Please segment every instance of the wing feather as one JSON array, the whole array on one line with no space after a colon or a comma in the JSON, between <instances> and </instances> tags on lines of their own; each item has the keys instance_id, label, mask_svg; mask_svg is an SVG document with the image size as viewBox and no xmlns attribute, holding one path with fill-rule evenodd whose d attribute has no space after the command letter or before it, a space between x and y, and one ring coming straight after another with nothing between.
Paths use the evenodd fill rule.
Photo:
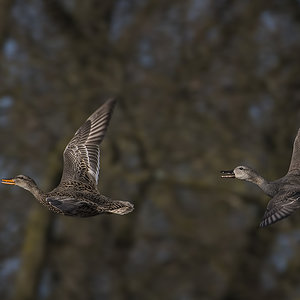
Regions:
<instances>
[{"instance_id":1,"label":"wing feather","mask_svg":"<svg viewBox=\"0 0 300 300\"><path fill-rule=\"evenodd\" d=\"M297 209L300 207L300 191L293 191L295 192L287 193L280 193L270 200L263 218L262 222L260 223L260 227L264 227L272 224L279 221L284 218L288 217L290 215Z\"/></svg>"},{"instance_id":2,"label":"wing feather","mask_svg":"<svg viewBox=\"0 0 300 300\"><path fill-rule=\"evenodd\" d=\"M300 170L300 130L299 128L298 133L295 139L293 147L293 151L289 168L288 173L294 170Z\"/></svg>"},{"instance_id":3,"label":"wing feather","mask_svg":"<svg viewBox=\"0 0 300 300\"><path fill-rule=\"evenodd\" d=\"M116 102L113 98L107 101L90 116L86 121L76 132L74 136L64 150L64 167L61 182L72 181L72 180L84 182L96 187L98 183L98 179L100 166L100 144L104 137Z\"/></svg>"}]
</instances>

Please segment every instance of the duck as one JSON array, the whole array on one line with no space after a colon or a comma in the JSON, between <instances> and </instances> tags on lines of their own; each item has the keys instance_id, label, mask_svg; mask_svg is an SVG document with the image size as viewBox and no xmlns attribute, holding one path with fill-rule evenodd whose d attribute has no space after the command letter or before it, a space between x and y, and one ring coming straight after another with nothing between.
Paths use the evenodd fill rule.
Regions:
<instances>
[{"instance_id":1,"label":"duck","mask_svg":"<svg viewBox=\"0 0 300 300\"><path fill-rule=\"evenodd\" d=\"M109 99L90 116L77 131L66 147L63 153L63 171L59 185L50 192L45 192L41 190L33 179L25 175L19 175L10 179L2 179L2 183L8 185L16 185L30 192L40 203L51 211L55 213L67 216L80 217L90 217L105 213L122 215L130 213L134 208L133 204L127 201L115 200L101 194L97 189L99 175L100 163L100 145L106 133L116 101L115 99Z\"/></svg>"},{"instance_id":2,"label":"duck","mask_svg":"<svg viewBox=\"0 0 300 300\"><path fill-rule=\"evenodd\" d=\"M257 185L267 196L271 197L271 200L268 202L266 210L259 226L261 227L265 227L277 222L289 216L300 207L300 129L299 127L293 146L293 150L289 168L286 175L274 181L269 182L255 170L247 166L238 166L232 170L222 171L221 178L234 178L247 181Z\"/></svg>"}]
</instances>

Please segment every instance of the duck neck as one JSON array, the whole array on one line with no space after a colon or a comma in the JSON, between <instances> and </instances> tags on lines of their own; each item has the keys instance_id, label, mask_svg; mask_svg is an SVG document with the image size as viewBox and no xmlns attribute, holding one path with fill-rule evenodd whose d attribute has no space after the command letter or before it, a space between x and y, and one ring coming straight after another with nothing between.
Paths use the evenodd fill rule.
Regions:
<instances>
[{"instance_id":1,"label":"duck neck","mask_svg":"<svg viewBox=\"0 0 300 300\"><path fill-rule=\"evenodd\" d=\"M30 187L26 188L25 189L29 191L29 192L33 194L33 195L39 202L44 203L45 201L45 193L36 185L31 185Z\"/></svg>"},{"instance_id":2,"label":"duck neck","mask_svg":"<svg viewBox=\"0 0 300 300\"><path fill-rule=\"evenodd\" d=\"M257 176L247 180L257 185L260 189L264 191L264 193L272 197L273 196L273 190L271 184L261 176L259 175L257 175Z\"/></svg>"}]
</instances>

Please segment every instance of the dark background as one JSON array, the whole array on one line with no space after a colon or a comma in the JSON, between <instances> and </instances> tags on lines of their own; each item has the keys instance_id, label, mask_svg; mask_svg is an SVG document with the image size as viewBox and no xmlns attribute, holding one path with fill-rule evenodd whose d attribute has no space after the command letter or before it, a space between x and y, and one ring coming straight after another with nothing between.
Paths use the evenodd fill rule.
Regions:
<instances>
[{"instance_id":1,"label":"dark background","mask_svg":"<svg viewBox=\"0 0 300 300\"><path fill-rule=\"evenodd\" d=\"M273 226L262 229L257 228L268 200L258 188L248 183L220 178L219 170L232 168L241 164L249 165L271 180L283 176L288 168L294 138L300 125L300 2L295 0L278 1L244 0L100 0L52 0L46 1L0 0L0 175L6 179L19 174L31 175L44 190L50 190L59 182L62 165L62 151L72 136L85 119L109 97L117 97L118 101L107 135L102 144L102 156L99 188L104 195L134 202L135 212L125 216L105 215L87 219L80 219L54 215L38 204L29 193L16 187L0 186L0 298L17 300L50 299L62 300L69 299L176 299L180 300L201 299L299 299L300 295L300 219L299 212Z\"/></svg>"}]
</instances>

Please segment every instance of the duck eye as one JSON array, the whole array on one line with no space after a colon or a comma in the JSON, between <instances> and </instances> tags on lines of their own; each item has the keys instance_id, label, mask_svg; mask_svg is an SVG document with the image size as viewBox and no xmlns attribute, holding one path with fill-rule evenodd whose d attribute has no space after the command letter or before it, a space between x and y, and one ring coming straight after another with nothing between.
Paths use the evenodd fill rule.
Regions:
<instances>
[{"instance_id":1,"label":"duck eye","mask_svg":"<svg viewBox=\"0 0 300 300\"><path fill-rule=\"evenodd\" d=\"M244 170L244 168L243 167L239 167L239 170Z\"/></svg>"}]
</instances>

